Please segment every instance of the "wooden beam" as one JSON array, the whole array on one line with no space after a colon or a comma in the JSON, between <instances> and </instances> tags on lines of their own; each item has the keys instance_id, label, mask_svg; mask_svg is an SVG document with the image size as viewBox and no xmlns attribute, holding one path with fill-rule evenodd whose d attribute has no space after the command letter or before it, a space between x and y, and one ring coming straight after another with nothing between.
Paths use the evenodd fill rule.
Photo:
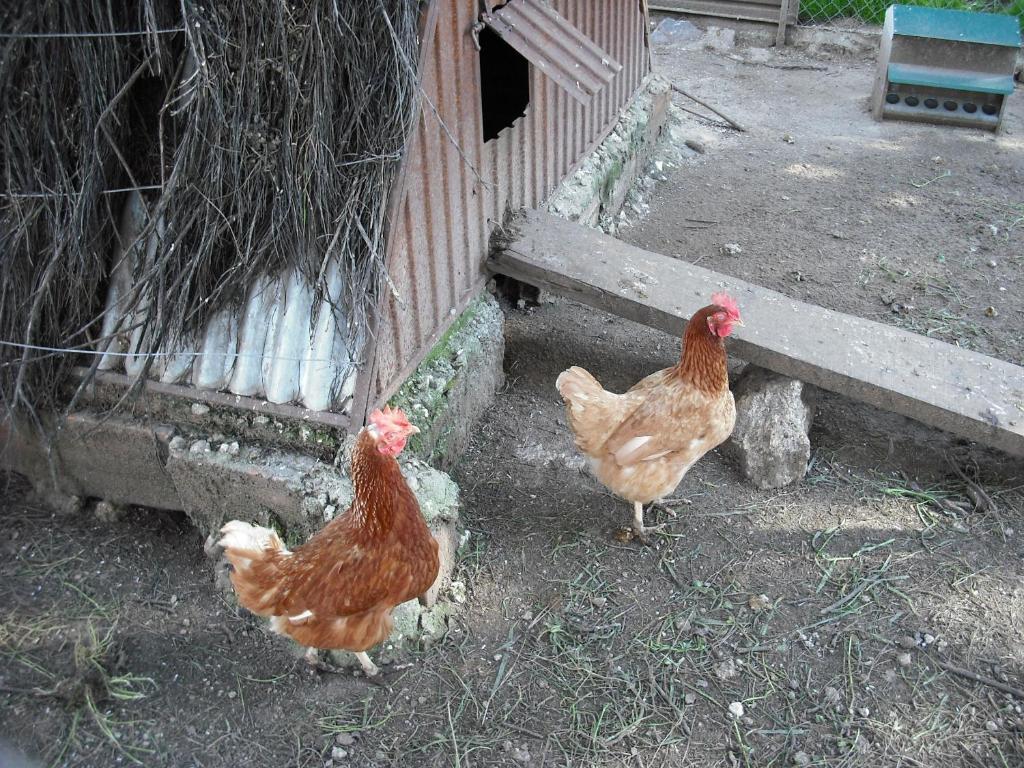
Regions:
<instances>
[{"instance_id":1,"label":"wooden beam","mask_svg":"<svg viewBox=\"0 0 1024 768\"><path fill-rule=\"evenodd\" d=\"M791 0L781 0L780 12L778 26L776 34L775 47L784 47L786 44L786 38L787 26L789 22L789 18L791 5Z\"/></svg>"},{"instance_id":2,"label":"wooden beam","mask_svg":"<svg viewBox=\"0 0 1024 768\"><path fill-rule=\"evenodd\" d=\"M712 292L727 290L738 300L746 327L737 329L728 346L732 353L755 364L1016 455L1024 455L1024 368L897 328L808 304L747 282L670 257L638 249L599 232L537 211L528 211L518 220L513 239L492 255L489 269L677 336L692 313L707 303Z\"/></svg>"}]
</instances>

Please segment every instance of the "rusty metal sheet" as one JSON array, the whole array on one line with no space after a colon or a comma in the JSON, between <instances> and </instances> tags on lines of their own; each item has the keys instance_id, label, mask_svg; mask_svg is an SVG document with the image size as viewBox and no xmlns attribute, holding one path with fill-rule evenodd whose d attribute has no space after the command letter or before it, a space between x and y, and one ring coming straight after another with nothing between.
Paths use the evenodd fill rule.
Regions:
<instances>
[{"instance_id":1,"label":"rusty metal sheet","mask_svg":"<svg viewBox=\"0 0 1024 768\"><path fill-rule=\"evenodd\" d=\"M586 106L615 76L623 67L611 55L599 47L563 16L540 0L511 0L504 6L481 17L484 22L524 57L578 101Z\"/></svg>"},{"instance_id":2,"label":"rusty metal sheet","mask_svg":"<svg viewBox=\"0 0 1024 768\"><path fill-rule=\"evenodd\" d=\"M585 103L576 102L548 68L530 67L530 100L524 116L489 141L483 141L479 52L469 31L479 18L479 0L432 0L426 8L419 68L423 98L408 141L393 207L389 210L388 265L390 280L382 299L368 364L363 369L352 422L359 427L367 411L386 401L414 369L486 282L484 270L489 235L509 208L538 207L612 129L620 113L650 71L643 6L634 0L553 0L553 8L598 55L622 63ZM544 21L545 36L534 38L538 50L551 51L550 22ZM525 6L522 0L514 0L498 12ZM563 51L557 55L564 64L569 54Z\"/></svg>"}]
</instances>

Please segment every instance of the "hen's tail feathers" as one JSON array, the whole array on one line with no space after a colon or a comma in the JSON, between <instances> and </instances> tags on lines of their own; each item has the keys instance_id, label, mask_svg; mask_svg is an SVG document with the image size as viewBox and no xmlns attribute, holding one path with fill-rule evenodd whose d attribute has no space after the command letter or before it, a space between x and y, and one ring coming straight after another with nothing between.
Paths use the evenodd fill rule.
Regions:
<instances>
[{"instance_id":1,"label":"hen's tail feathers","mask_svg":"<svg viewBox=\"0 0 1024 768\"><path fill-rule=\"evenodd\" d=\"M291 554L275 531L240 521L231 521L222 527L219 545L224 548L226 557L233 567L230 577L241 605L259 615L274 615L281 595L282 580L285 575L283 567L284 562Z\"/></svg>"},{"instance_id":2,"label":"hen's tail feathers","mask_svg":"<svg viewBox=\"0 0 1024 768\"><path fill-rule=\"evenodd\" d=\"M575 436L575 442L580 450L591 455L598 451L622 417L620 410L620 396L606 391L590 373L581 367L574 366L560 373L556 381L556 386L567 406L567 415L569 424Z\"/></svg>"}]
</instances>

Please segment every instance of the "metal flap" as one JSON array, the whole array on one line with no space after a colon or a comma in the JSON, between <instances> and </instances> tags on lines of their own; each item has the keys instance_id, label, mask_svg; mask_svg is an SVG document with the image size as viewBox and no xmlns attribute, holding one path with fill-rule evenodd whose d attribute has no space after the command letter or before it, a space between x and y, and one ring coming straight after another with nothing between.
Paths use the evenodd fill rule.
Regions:
<instances>
[{"instance_id":1,"label":"metal flap","mask_svg":"<svg viewBox=\"0 0 1024 768\"><path fill-rule=\"evenodd\" d=\"M510 0L507 4L490 13L483 14L481 20L532 64L583 104L588 104L594 95L607 85L623 67L543 0Z\"/></svg>"}]
</instances>

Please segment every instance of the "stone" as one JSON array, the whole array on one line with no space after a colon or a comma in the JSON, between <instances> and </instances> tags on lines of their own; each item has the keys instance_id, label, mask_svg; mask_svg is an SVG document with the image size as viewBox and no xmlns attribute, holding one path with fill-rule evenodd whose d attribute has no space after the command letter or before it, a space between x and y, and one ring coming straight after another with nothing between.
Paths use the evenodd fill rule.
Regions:
<instances>
[{"instance_id":1,"label":"stone","mask_svg":"<svg viewBox=\"0 0 1024 768\"><path fill-rule=\"evenodd\" d=\"M729 704L728 710L731 716L737 719L743 717L745 711L744 706L741 702L733 702Z\"/></svg>"},{"instance_id":2,"label":"stone","mask_svg":"<svg viewBox=\"0 0 1024 768\"><path fill-rule=\"evenodd\" d=\"M709 26L706 31L704 41L705 47L711 50L721 52L731 50L735 47L736 43L735 39L736 33L734 29Z\"/></svg>"},{"instance_id":3,"label":"stone","mask_svg":"<svg viewBox=\"0 0 1024 768\"><path fill-rule=\"evenodd\" d=\"M715 666L715 673L718 678L722 680L728 680L737 677L739 673L736 664L735 660L731 658Z\"/></svg>"},{"instance_id":4,"label":"stone","mask_svg":"<svg viewBox=\"0 0 1024 768\"><path fill-rule=\"evenodd\" d=\"M810 454L810 441L808 436L812 421L813 411L803 383L755 366L747 366L734 387L737 415L734 431L726 446L726 451L734 456L747 479L760 489L779 488L799 480L805 475Z\"/></svg>"},{"instance_id":5,"label":"stone","mask_svg":"<svg viewBox=\"0 0 1024 768\"><path fill-rule=\"evenodd\" d=\"M650 35L650 41L655 45L668 44L673 44L698 40L703 34L702 30L692 23L684 19L664 18Z\"/></svg>"},{"instance_id":6,"label":"stone","mask_svg":"<svg viewBox=\"0 0 1024 768\"><path fill-rule=\"evenodd\" d=\"M128 510L127 506L123 505L107 500L101 500L96 505L94 514L97 520L104 523L111 524L118 522L126 515Z\"/></svg>"}]
</instances>

